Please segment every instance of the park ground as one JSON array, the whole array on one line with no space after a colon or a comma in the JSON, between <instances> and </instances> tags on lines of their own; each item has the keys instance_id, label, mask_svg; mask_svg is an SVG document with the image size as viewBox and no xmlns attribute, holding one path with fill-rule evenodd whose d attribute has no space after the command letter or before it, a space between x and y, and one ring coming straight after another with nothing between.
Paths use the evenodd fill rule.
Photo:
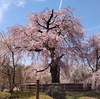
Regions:
<instances>
[{"instance_id":1,"label":"park ground","mask_svg":"<svg viewBox=\"0 0 100 99\"><path fill-rule=\"evenodd\" d=\"M79 92L73 91L66 91L66 99L100 99L100 90L99 92L93 91L77 91ZM15 95L19 96L19 99L36 99L35 96L36 96L35 92L23 91L17 91L15 92L11 95ZM41 92L38 94L40 95L40 99L54 99L49 97L45 94L46 93ZM45 97L46 96L46 98L42 98ZM83 97L85 98L82 98Z\"/></svg>"}]
</instances>

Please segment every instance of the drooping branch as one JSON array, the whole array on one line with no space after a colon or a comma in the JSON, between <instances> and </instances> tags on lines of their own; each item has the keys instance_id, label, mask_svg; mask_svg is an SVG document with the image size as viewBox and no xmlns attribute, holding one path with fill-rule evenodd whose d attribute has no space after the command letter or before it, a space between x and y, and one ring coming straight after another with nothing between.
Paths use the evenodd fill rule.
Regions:
<instances>
[{"instance_id":1,"label":"drooping branch","mask_svg":"<svg viewBox=\"0 0 100 99\"><path fill-rule=\"evenodd\" d=\"M35 72L42 72L49 68L49 64L46 68L40 70L34 69L35 70L37 71Z\"/></svg>"},{"instance_id":2,"label":"drooping branch","mask_svg":"<svg viewBox=\"0 0 100 99\"><path fill-rule=\"evenodd\" d=\"M38 25L46 29L46 27L41 24L37 21L36 21ZM39 30L39 32L40 32L40 31Z\"/></svg>"},{"instance_id":3,"label":"drooping branch","mask_svg":"<svg viewBox=\"0 0 100 99\"><path fill-rule=\"evenodd\" d=\"M38 30L38 32L43 33L41 30Z\"/></svg>"},{"instance_id":4,"label":"drooping branch","mask_svg":"<svg viewBox=\"0 0 100 99\"><path fill-rule=\"evenodd\" d=\"M90 63L90 62L88 58L86 58L89 66L91 68L92 72L95 72L93 68Z\"/></svg>"},{"instance_id":5,"label":"drooping branch","mask_svg":"<svg viewBox=\"0 0 100 99\"><path fill-rule=\"evenodd\" d=\"M57 57L57 61L59 61L64 55L63 53L61 56Z\"/></svg>"}]
</instances>

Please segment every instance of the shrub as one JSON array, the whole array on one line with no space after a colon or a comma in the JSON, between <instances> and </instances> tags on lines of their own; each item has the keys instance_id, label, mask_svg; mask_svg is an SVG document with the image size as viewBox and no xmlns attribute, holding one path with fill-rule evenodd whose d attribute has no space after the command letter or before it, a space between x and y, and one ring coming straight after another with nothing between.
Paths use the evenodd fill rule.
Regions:
<instances>
[{"instance_id":1,"label":"shrub","mask_svg":"<svg viewBox=\"0 0 100 99\"><path fill-rule=\"evenodd\" d=\"M42 99L54 99L52 97L45 95L39 95L39 98ZM36 99L36 96L32 96L34 97L28 98L31 99Z\"/></svg>"},{"instance_id":2,"label":"shrub","mask_svg":"<svg viewBox=\"0 0 100 99\"><path fill-rule=\"evenodd\" d=\"M8 98L11 94L7 92L0 92L0 99L8 99Z\"/></svg>"},{"instance_id":3,"label":"shrub","mask_svg":"<svg viewBox=\"0 0 100 99\"><path fill-rule=\"evenodd\" d=\"M63 91L65 90L58 86L50 86L48 90L46 90L46 94L54 98L55 99L65 99L66 95L65 91Z\"/></svg>"}]
</instances>

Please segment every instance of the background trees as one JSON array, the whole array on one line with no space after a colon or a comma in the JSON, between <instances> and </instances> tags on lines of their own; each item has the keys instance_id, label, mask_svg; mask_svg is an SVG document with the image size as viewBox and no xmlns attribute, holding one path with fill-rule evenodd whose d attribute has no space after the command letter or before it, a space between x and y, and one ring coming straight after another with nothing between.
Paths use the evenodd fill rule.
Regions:
<instances>
[{"instance_id":1,"label":"background trees","mask_svg":"<svg viewBox=\"0 0 100 99\"><path fill-rule=\"evenodd\" d=\"M59 83L60 81L60 68L68 69L69 63L75 62L78 56L79 48L80 43L84 33L83 28L83 27L80 22L79 19L74 16L73 15L73 10L69 7L64 9L56 11L47 9L39 13L34 12L28 15L27 16L29 20L28 24L24 26L18 25L13 26L9 28L9 33L10 31L14 44L14 45L16 48L16 49L24 51L28 51L29 55L34 59L34 57L36 57L35 53L38 53L38 56L42 62L42 64L46 67L42 70L38 70L41 71L43 71L50 67L50 71L52 79L52 83Z\"/></svg>"},{"instance_id":2,"label":"background trees","mask_svg":"<svg viewBox=\"0 0 100 99\"><path fill-rule=\"evenodd\" d=\"M39 69L43 69L44 67L45 66L41 66L41 64L37 62L35 63L34 63L28 66L25 66L24 69L23 73L24 77L24 82L36 82L37 78L38 79L41 81L39 82L43 84L46 83L50 83L51 81L51 77L49 71L50 70L46 70L43 72L39 72L37 73L38 68Z\"/></svg>"},{"instance_id":3,"label":"background trees","mask_svg":"<svg viewBox=\"0 0 100 99\"><path fill-rule=\"evenodd\" d=\"M97 34L96 32L95 34L89 37L88 40L88 41L83 48L84 48L83 51L83 53L84 63L87 64L90 72L91 73L89 77L85 79L85 84L90 84L93 90L94 89L98 89L98 88L100 85L100 78L99 80L100 76L100 33Z\"/></svg>"},{"instance_id":4,"label":"background trees","mask_svg":"<svg viewBox=\"0 0 100 99\"><path fill-rule=\"evenodd\" d=\"M74 64L70 70L69 82L74 83L80 83L84 82L85 79L89 77L90 77L91 73L89 70L89 67L87 65L81 66L82 65L77 65L75 66Z\"/></svg>"},{"instance_id":5,"label":"background trees","mask_svg":"<svg viewBox=\"0 0 100 99\"><path fill-rule=\"evenodd\" d=\"M13 45L13 42L10 35L3 35L1 32L0 37L1 37L0 40L0 71L3 75L2 76L4 75L6 78L7 83L6 81L6 83L9 87L10 92L12 93L13 91L14 86L15 88L15 82L16 84L15 80L16 76L16 67L19 65L17 65L20 58L20 54L17 53L17 51Z\"/></svg>"},{"instance_id":6,"label":"background trees","mask_svg":"<svg viewBox=\"0 0 100 99\"><path fill-rule=\"evenodd\" d=\"M95 72L99 70L100 66L100 43L99 45L100 41L100 37L99 33L97 34L96 32L95 34L88 37L87 42L86 40L83 44L82 42L80 47L82 48L80 48L81 52L79 56L80 56L80 60L83 65L86 64L84 65L88 65L88 66L91 71L91 72Z\"/></svg>"}]
</instances>

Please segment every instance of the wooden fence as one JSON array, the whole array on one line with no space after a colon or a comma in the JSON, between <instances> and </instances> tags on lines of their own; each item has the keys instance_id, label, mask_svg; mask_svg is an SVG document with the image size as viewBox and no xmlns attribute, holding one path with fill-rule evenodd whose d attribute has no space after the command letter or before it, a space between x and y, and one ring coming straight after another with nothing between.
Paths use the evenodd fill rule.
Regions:
<instances>
[{"instance_id":1,"label":"wooden fence","mask_svg":"<svg viewBox=\"0 0 100 99\"><path fill-rule=\"evenodd\" d=\"M50 86L58 86L62 87L65 91L79 91L92 90L89 88L86 89L84 88L82 83L71 83L59 84L61 83L56 84L52 83L54 84L39 84L39 91L45 92L43 91L47 90ZM28 84L23 83L25 84L21 84L21 90L25 91L26 90L31 91L35 91L36 89L36 84L26 83Z\"/></svg>"}]
</instances>

